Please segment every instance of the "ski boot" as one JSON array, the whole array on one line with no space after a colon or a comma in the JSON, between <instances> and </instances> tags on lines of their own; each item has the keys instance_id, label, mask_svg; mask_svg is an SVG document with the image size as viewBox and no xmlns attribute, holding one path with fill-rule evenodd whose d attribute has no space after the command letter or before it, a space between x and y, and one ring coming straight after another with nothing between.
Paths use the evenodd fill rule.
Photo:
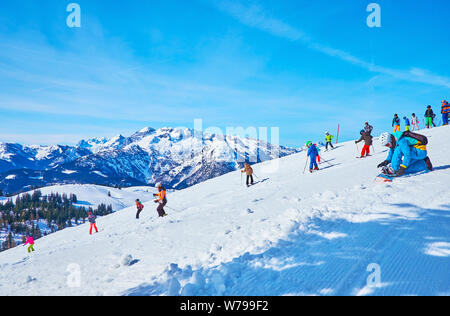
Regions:
<instances>
[{"instance_id":1,"label":"ski boot","mask_svg":"<svg viewBox=\"0 0 450 316\"><path fill-rule=\"evenodd\" d=\"M386 166L382 167L382 174L384 174L393 177L391 176L395 176L395 170L393 170L393 168L389 165L390 166Z\"/></svg>"}]
</instances>

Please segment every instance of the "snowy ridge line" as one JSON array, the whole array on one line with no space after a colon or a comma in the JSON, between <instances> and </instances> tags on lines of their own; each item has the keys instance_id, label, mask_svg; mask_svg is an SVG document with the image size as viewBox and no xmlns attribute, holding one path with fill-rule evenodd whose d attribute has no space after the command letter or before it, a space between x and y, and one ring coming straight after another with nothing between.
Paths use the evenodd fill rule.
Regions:
<instances>
[{"instance_id":1,"label":"snowy ridge line","mask_svg":"<svg viewBox=\"0 0 450 316\"><path fill-rule=\"evenodd\" d=\"M104 138L81 141L75 146L24 146L17 144L0 144L1 153L0 160L0 188L7 192L18 192L33 186L43 186L53 184L96 183L105 185L126 187L164 182L167 188L182 189L238 169L245 161L258 162L270 160L296 153L300 150L267 143L262 140L210 134L204 133L201 138L191 129L162 128L157 130L146 128L128 137L117 136L110 139Z\"/></svg>"}]
</instances>

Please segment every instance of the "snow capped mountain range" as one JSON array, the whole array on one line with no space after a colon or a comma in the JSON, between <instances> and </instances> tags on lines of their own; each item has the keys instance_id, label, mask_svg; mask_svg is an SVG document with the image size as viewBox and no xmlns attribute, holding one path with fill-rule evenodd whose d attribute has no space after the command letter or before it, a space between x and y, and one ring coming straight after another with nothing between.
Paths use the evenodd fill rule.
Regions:
<instances>
[{"instance_id":1,"label":"snow capped mountain range","mask_svg":"<svg viewBox=\"0 0 450 316\"><path fill-rule=\"evenodd\" d=\"M162 128L157 130L147 127L128 137L120 135L110 138L95 138L81 141L75 146L25 146L18 144L0 143L0 188L5 192L14 192L26 189L32 186L45 186L54 184L93 183L105 185L131 186L151 184L162 182L169 188L182 189L238 169L247 161L256 163L281 157L298 152L296 149L270 144L264 141L234 136L213 135L200 133L191 129Z\"/></svg>"}]
</instances>

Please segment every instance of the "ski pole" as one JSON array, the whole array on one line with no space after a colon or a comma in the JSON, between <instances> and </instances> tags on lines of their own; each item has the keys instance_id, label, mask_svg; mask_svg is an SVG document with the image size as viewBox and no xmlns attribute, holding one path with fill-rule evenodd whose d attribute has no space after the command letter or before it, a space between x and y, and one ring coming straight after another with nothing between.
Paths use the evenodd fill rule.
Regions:
<instances>
[{"instance_id":1,"label":"ski pole","mask_svg":"<svg viewBox=\"0 0 450 316\"><path fill-rule=\"evenodd\" d=\"M306 162L304 169L303 174L305 174L307 165L308 163L309 157L307 157Z\"/></svg>"},{"instance_id":2,"label":"ski pole","mask_svg":"<svg viewBox=\"0 0 450 316\"><path fill-rule=\"evenodd\" d=\"M166 205L165 208L171 209L172 210L176 212L182 212L178 210L177 210Z\"/></svg>"}]
</instances>

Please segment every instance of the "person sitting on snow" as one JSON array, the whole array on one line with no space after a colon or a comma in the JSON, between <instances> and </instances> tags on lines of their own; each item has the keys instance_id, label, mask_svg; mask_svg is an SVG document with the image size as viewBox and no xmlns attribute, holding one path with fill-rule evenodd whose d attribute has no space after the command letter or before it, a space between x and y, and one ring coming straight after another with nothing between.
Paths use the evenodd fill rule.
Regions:
<instances>
[{"instance_id":1,"label":"person sitting on snow","mask_svg":"<svg viewBox=\"0 0 450 316\"><path fill-rule=\"evenodd\" d=\"M428 155L426 146L428 142L427 137L411 132L396 132L393 134L385 133L380 136L381 145L390 148L389 154L386 160L377 167L379 168L383 168L383 173L392 176L402 176L406 174L412 174L427 170L432 171L433 167Z\"/></svg>"},{"instance_id":2,"label":"person sitting on snow","mask_svg":"<svg viewBox=\"0 0 450 316\"><path fill-rule=\"evenodd\" d=\"M319 155L319 152L317 147L310 141L306 143L306 145L308 149L307 155L310 159L310 165L309 170L312 174L314 167L314 170L319 170L318 164L317 164L316 160Z\"/></svg>"}]
</instances>

